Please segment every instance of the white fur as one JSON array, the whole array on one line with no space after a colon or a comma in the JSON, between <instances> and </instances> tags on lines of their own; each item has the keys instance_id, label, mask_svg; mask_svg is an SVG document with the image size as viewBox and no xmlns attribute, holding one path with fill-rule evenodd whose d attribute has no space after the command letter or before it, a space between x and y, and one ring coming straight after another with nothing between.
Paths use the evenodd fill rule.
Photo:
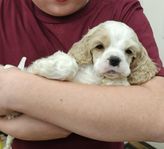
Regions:
<instances>
[{"instance_id":1,"label":"white fur","mask_svg":"<svg viewBox=\"0 0 164 149\"><path fill-rule=\"evenodd\" d=\"M95 67L97 67L98 64L97 63L95 64L96 66L90 65L92 64L79 66L78 65L75 61L75 59L67 54L60 51L58 51L58 52L51 56L43 59L40 59L36 61L29 67L27 69L28 72L42 76L50 79L63 80L72 81L72 82L88 84L98 84L115 85L115 83L118 85L128 85L127 80L126 78L122 79L116 83L116 81L110 80L109 82L105 82L103 79L103 76L99 73ZM126 70L128 66L125 66L123 65L120 70L121 73L124 74L123 69L125 69ZM125 73L125 76L129 75Z\"/></svg>"},{"instance_id":2,"label":"white fur","mask_svg":"<svg viewBox=\"0 0 164 149\"><path fill-rule=\"evenodd\" d=\"M90 32L94 32L98 28L102 26L107 29L106 30L106 34L111 37L110 38L111 42L109 47L107 47L102 55L98 57L94 64L80 65L76 63L74 58L63 52L59 51L52 55L46 58L43 58L36 61L28 68L27 69L28 72L46 77L47 78L61 80L65 80L82 83L93 84L117 85L128 85L127 77L131 73L130 66L131 59L125 55L125 53L124 49L134 46L138 46L137 43L138 43L138 39L136 35L132 29L131 29L126 25L122 23L114 21L108 21L92 29ZM110 65L107 59L112 56L116 56L119 57L121 61L119 65L115 67ZM110 75L111 79L107 81L105 78L103 81L104 75ZM114 78L119 75L120 78L116 81ZM113 72L113 74L108 74L109 70Z\"/></svg>"},{"instance_id":3,"label":"white fur","mask_svg":"<svg viewBox=\"0 0 164 149\"><path fill-rule=\"evenodd\" d=\"M120 84L121 85L127 85L128 83L126 78L130 75L131 71L130 68L130 64L132 60L130 57L125 54L125 49L127 49L131 47L133 47L137 49L139 46L139 42L137 37L134 31L129 27L123 23L114 21L108 21L104 23L101 24L106 28L106 32L110 37L110 42L109 46L105 49L104 53L98 58L94 65L94 68L96 72L102 74L111 71L117 72L123 77L125 81L122 82L121 79L119 81L123 83L119 84L121 83L118 83L118 80L114 80L114 82L112 83L113 80L109 80L110 83L106 83L110 85L113 84L115 84L115 82L117 82L116 85ZM120 58L121 62L120 62L119 66L115 67L109 64L108 58L112 57L110 56L114 56Z\"/></svg>"},{"instance_id":4,"label":"white fur","mask_svg":"<svg viewBox=\"0 0 164 149\"><path fill-rule=\"evenodd\" d=\"M39 75L50 79L65 80L72 80L76 74L78 70L78 66L75 60L75 59L68 55L63 52L59 51L46 58L42 58L38 60L37 60L29 67L25 70L31 73Z\"/></svg>"}]
</instances>

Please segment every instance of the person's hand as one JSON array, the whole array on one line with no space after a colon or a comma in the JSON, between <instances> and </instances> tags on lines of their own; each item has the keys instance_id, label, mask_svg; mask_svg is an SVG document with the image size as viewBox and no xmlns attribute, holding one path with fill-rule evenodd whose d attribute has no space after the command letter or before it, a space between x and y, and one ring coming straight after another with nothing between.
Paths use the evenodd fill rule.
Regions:
<instances>
[{"instance_id":1,"label":"person's hand","mask_svg":"<svg viewBox=\"0 0 164 149\"><path fill-rule=\"evenodd\" d=\"M44 122L28 116L22 114L22 115L16 118L9 120L5 118L0 118L0 130L5 133L20 139L25 140L47 140L54 139L63 138L67 137L70 133L70 132L64 129L48 123Z\"/></svg>"},{"instance_id":2,"label":"person's hand","mask_svg":"<svg viewBox=\"0 0 164 149\"><path fill-rule=\"evenodd\" d=\"M28 80L26 78L26 81L24 76L28 75L27 73L20 71L17 67L13 67L5 69L4 70L4 66L0 65L0 98L0 116L3 116L8 114L12 112L10 111L14 111L15 110L11 108L13 103L12 102L20 95L21 91L22 88L26 88L22 85L27 84Z\"/></svg>"},{"instance_id":3,"label":"person's hand","mask_svg":"<svg viewBox=\"0 0 164 149\"><path fill-rule=\"evenodd\" d=\"M3 79L4 73L5 71L4 66L0 65L0 83L1 81L0 86L0 116L4 116L10 113L12 111L8 109L4 106L6 102L5 102L4 98L5 99L6 94L3 94L4 88Z\"/></svg>"}]
</instances>

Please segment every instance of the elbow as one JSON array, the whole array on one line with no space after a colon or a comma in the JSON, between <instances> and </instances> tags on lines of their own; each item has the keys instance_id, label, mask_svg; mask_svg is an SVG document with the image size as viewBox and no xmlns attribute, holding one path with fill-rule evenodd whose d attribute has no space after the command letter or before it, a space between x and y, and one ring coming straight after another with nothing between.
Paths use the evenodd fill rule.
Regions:
<instances>
[{"instance_id":1,"label":"elbow","mask_svg":"<svg viewBox=\"0 0 164 149\"><path fill-rule=\"evenodd\" d=\"M156 132L154 132L150 139L147 141L157 142L161 143L164 142L164 129L163 132L160 132L156 130Z\"/></svg>"},{"instance_id":2,"label":"elbow","mask_svg":"<svg viewBox=\"0 0 164 149\"><path fill-rule=\"evenodd\" d=\"M154 124L151 130L151 137L150 141L159 142L164 142L164 116L160 117L159 116L158 120L154 121Z\"/></svg>"},{"instance_id":3,"label":"elbow","mask_svg":"<svg viewBox=\"0 0 164 149\"><path fill-rule=\"evenodd\" d=\"M155 129L153 135L154 133L153 137L153 140L151 141L160 142L164 142L164 122L162 127L161 125L159 128Z\"/></svg>"}]
</instances>

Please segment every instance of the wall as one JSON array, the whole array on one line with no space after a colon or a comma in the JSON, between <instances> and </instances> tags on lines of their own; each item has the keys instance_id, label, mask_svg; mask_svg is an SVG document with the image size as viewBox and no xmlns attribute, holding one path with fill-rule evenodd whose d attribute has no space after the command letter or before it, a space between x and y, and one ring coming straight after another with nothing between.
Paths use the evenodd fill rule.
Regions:
<instances>
[{"instance_id":1,"label":"wall","mask_svg":"<svg viewBox=\"0 0 164 149\"><path fill-rule=\"evenodd\" d=\"M164 12L164 0L140 0L141 3L144 9L144 12L148 18L148 20L149 20L153 30L157 44L159 48L160 56L164 64L164 14L163 16Z\"/></svg>"}]
</instances>

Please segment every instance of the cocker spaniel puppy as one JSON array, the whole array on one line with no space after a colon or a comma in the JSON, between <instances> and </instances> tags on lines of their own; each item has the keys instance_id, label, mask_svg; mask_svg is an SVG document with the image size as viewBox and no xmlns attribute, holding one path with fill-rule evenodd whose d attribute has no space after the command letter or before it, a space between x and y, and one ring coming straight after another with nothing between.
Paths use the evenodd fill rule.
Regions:
<instances>
[{"instance_id":1,"label":"cocker spaniel puppy","mask_svg":"<svg viewBox=\"0 0 164 149\"><path fill-rule=\"evenodd\" d=\"M78 42L74 44L67 54L59 51L52 55L48 57L37 60L30 66L27 69L28 72L42 76L51 79L64 80L82 83L92 84L107 85L128 85L141 84L149 80L154 77L157 72L157 68L156 66L149 57L145 49L138 39L136 33L129 27L123 23L115 21L107 21L97 26L92 29Z\"/></svg>"},{"instance_id":2,"label":"cocker spaniel puppy","mask_svg":"<svg viewBox=\"0 0 164 149\"><path fill-rule=\"evenodd\" d=\"M33 62L29 67L25 68L27 72L45 77L49 79L63 80L81 83L103 85L130 85L141 84L149 80L154 77L157 72L157 68L156 66L149 57L144 47L139 41L137 36L133 30L129 27L123 23L114 21L107 21L97 26L92 29L78 42L74 44L67 54L66 53L59 51L48 57L39 59ZM13 137L8 136L5 148L3 149L9 149L12 143ZM25 62L25 60L22 61Z\"/></svg>"}]
</instances>

